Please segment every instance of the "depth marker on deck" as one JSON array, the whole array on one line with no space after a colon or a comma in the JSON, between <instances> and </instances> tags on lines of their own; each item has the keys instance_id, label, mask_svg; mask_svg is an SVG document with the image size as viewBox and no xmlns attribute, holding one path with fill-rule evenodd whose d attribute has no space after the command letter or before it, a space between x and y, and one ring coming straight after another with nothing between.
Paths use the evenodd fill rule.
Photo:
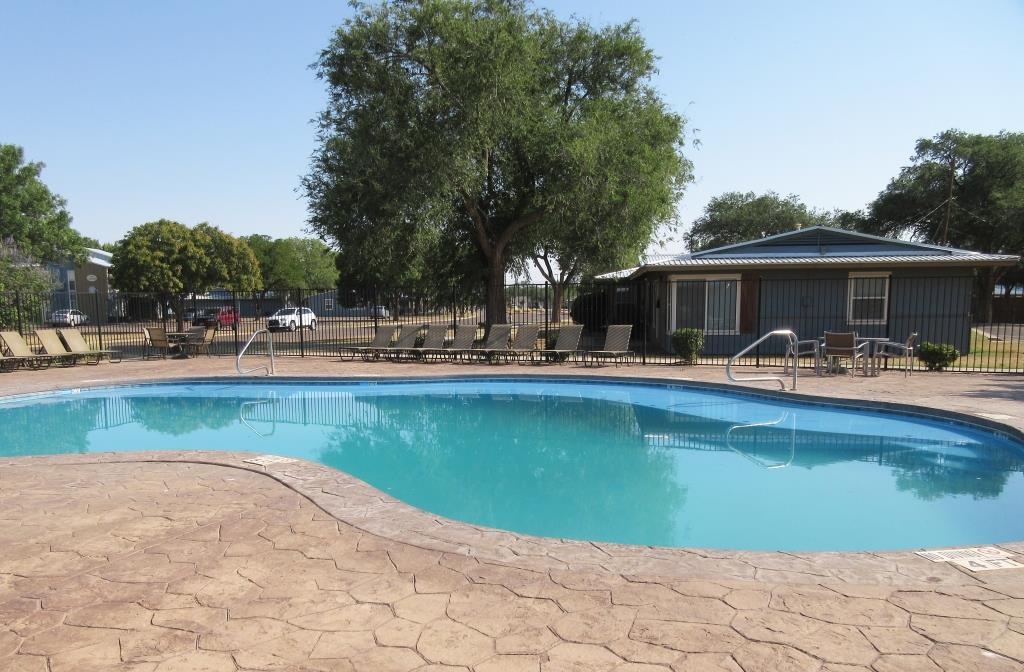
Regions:
<instances>
[{"instance_id":1,"label":"depth marker on deck","mask_svg":"<svg viewBox=\"0 0 1024 672\"><path fill-rule=\"evenodd\" d=\"M254 464L261 466L267 466L273 464L289 463L297 461L295 459L273 455L265 455L256 457L243 460L242 462Z\"/></svg>"}]
</instances>

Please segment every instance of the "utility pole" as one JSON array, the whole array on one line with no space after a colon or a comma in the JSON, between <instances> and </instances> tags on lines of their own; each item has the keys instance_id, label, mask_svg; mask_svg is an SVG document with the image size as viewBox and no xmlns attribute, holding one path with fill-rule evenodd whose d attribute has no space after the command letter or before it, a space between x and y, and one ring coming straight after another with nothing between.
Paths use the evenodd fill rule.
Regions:
<instances>
[{"instance_id":1,"label":"utility pole","mask_svg":"<svg viewBox=\"0 0 1024 672\"><path fill-rule=\"evenodd\" d=\"M955 167L955 156L951 153L949 157L949 168L948 191L946 206L946 212L945 221L943 229L942 244L949 246L949 232L951 216L951 211L953 204L953 191Z\"/></svg>"}]
</instances>

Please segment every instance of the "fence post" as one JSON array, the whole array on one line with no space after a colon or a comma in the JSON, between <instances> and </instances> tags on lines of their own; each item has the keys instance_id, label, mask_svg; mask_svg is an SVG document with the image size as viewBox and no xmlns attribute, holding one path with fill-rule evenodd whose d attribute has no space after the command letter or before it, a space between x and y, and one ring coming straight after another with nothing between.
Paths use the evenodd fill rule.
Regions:
<instances>
[{"instance_id":1,"label":"fence post","mask_svg":"<svg viewBox=\"0 0 1024 672\"><path fill-rule=\"evenodd\" d=\"M640 291L641 295L640 300L642 308L642 325L643 339L641 357L641 364L645 366L648 344L648 315L649 289L650 281L648 277L640 287Z\"/></svg>"},{"instance_id":2,"label":"fence post","mask_svg":"<svg viewBox=\"0 0 1024 672\"><path fill-rule=\"evenodd\" d=\"M15 291L15 297L16 317L18 330L19 334L23 333L22 315L21 306L21 295L20 291Z\"/></svg>"},{"instance_id":3,"label":"fence post","mask_svg":"<svg viewBox=\"0 0 1024 672\"><path fill-rule=\"evenodd\" d=\"M372 303L370 308L373 319L374 331L376 332L379 326L379 317L377 309L378 298L377 293L377 287L375 283L371 289Z\"/></svg>"},{"instance_id":4,"label":"fence post","mask_svg":"<svg viewBox=\"0 0 1024 672\"><path fill-rule=\"evenodd\" d=\"M297 290L297 304L299 309L298 313L300 350L300 357L305 357L304 342L304 335L303 312L301 309L303 306L303 302L302 289Z\"/></svg>"},{"instance_id":5,"label":"fence post","mask_svg":"<svg viewBox=\"0 0 1024 672\"><path fill-rule=\"evenodd\" d=\"M456 286L453 282L451 286L450 300L451 298L451 309L453 322L452 323L453 333L457 326L458 322L457 301L457 295Z\"/></svg>"},{"instance_id":6,"label":"fence post","mask_svg":"<svg viewBox=\"0 0 1024 672\"><path fill-rule=\"evenodd\" d=\"M94 313L97 317L98 349L103 350L103 341L102 324L106 317L105 312L101 315L99 308L99 293L93 293L94 301Z\"/></svg>"},{"instance_id":7,"label":"fence post","mask_svg":"<svg viewBox=\"0 0 1024 672\"><path fill-rule=\"evenodd\" d=\"M239 355L239 333L241 321L241 313L236 291L232 290L231 294L233 307L235 312L235 320L233 327L234 352L236 357ZM193 293L193 308L195 305L195 297Z\"/></svg>"}]
</instances>

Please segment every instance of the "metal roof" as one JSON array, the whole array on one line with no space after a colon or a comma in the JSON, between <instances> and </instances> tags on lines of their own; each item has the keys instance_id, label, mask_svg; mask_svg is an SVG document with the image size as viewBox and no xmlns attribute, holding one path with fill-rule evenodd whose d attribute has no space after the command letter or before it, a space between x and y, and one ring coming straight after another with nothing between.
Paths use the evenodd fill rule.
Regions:
<instances>
[{"instance_id":1,"label":"metal roof","mask_svg":"<svg viewBox=\"0 0 1024 672\"><path fill-rule=\"evenodd\" d=\"M1014 255L988 254L957 250L954 254L937 254L885 255L879 254L848 256L772 256L760 255L744 257L732 257L701 258L686 254L645 264L641 266L608 273L598 276L599 279L618 279L637 276L647 271L660 271L728 268L837 267L953 266L998 266L1016 264L1020 258Z\"/></svg>"}]
</instances>

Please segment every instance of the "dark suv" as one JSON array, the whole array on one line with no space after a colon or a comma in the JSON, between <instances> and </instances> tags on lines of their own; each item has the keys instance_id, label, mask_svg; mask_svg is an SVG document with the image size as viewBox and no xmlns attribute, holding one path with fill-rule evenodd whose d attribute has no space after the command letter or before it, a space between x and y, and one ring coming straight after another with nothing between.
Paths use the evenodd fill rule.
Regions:
<instances>
[{"instance_id":1,"label":"dark suv","mask_svg":"<svg viewBox=\"0 0 1024 672\"><path fill-rule=\"evenodd\" d=\"M237 311L231 306L223 306L218 308L211 308L203 310L192 322L194 325L215 326L219 329L222 327L228 327L237 328L239 317Z\"/></svg>"}]
</instances>

